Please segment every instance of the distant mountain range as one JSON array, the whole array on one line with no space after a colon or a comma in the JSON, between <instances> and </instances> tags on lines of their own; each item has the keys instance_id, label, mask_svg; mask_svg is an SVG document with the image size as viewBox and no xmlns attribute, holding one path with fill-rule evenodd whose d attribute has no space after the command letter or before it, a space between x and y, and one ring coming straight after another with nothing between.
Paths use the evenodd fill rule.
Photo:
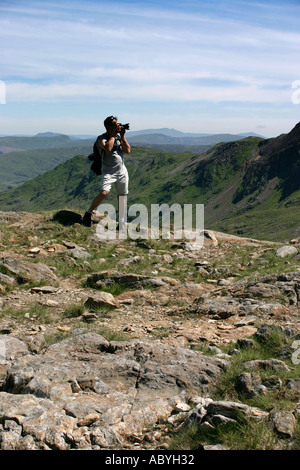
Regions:
<instances>
[{"instance_id":1,"label":"distant mountain range","mask_svg":"<svg viewBox=\"0 0 300 470\"><path fill-rule=\"evenodd\" d=\"M69 136L53 132L44 132L31 136L8 136L0 138L0 169L2 177L0 181L0 191L10 189L52 169L56 166L81 153L87 155L91 152L96 136L80 135ZM151 129L133 132L128 131L128 139L133 147L152 148L177 153L189 151L203 153L217 143L230 141L241 140L244 136L227 134L193 134L181 132L174 129Z\"/></svg>"},{"instance_id":2,"label":"distant mountain range","mask_svg":"<svg viewBox=\"0 0 300 470\"><path fill-rule=\"evenodd\" d=\"M266 139L259 137L247 137L228 142L218 143L203 153L171 152L150 148L133 147L131 154L125 158L130 177L130 190L127 204L142 203L146 205L166 203L170 205L176 202L182 204L191 203L205 204L205 227L240 235L275 240L283 240L300 236L300 122L291 132L272 139ZM23 210L28 211L55 210L66 208L84 211L99 191L99 178L90 171L90 163L87 158L90 148L86 146L87 153L79 151L76 155L62 162L46 172L13 189L0 193L0 206L2 210ZM115 204L115 194L113 190L106 201ZM56 149L48 149L48 157L60 154ZM15 175L19 165L15 163ZM49 139L52 137L44 136L39 138ZM39 157L46 155L44 150ZM78 148L72 147L70 153ZM0 164L5 156L1 155ZM18 152L21 157L25 152Z\"/></svg>"},{"instance_id":3,"label":"distant mountain range","mask_svg":"<svg viewBox=\"0 0 300 470\"><path fill-rule=\"evenodd\" d=\"M236 136L241 137L253 136L260 137L264 137L253 132L237 134L222 134L200 133L188 133L180 131L171 128L160 128L158 129L148 129L137 131L128 131L128 135L134 137L142 135L153 134L163 134L170 137L181 138L195 138L210 137L218 135L231 135L234 139Z\"/></svg>"},{"instance_id":4,"label":"distant mountain range","mask_svg":"<svg viewBox=\"0 0 300 470\"><path fill-rule=\"evenodd\" d=\"M15 151L32 150L40 149L63 148L67 148L74 147L78 146L78 140L71 139L70 137L66 135L47 132L48 133L38 134L34 136L9 136L0 138L0 151L3 151L3 147L9 147ZM81 146L86 144L90 145L94 138L92 139L80 139Z\"/></svg>"},{"instance_id":5,"label":"distant mountain range","mask_svg":"<svg viewBox=\"0 0 300 470\"><path fill-rule=\"evenodd\" d=\"M163 128L159 129L149 129L138 131L127 131L127 137L130 143L135 146L146 146L152 148L161 148L162 145L164 150L168 150L167 145L173 146L172 151L184 151L183 147L187 148L190 147L195 151L195 146L199 146L203 151L207 148L201 148L201 146L215 145L216 143L240 140L247 136L252 136L263 137L250 132L245 134L209 134L185 133L174 129ZM44 132L31 136L4 136L0 137L0 153L4 154L12 152L27 150L57 148L67 148L77 146L80 140L81 146L86 145L91 145L97 136L95 135L65 135L60 133L50 132Z\"/></svg>"}]
</instances>

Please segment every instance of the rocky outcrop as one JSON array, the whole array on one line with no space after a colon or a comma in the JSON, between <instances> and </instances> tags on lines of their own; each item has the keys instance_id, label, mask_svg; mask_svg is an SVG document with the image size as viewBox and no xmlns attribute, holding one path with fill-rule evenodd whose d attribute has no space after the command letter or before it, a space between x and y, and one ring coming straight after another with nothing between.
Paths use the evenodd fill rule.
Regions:
<instances>
[{"instance_id":1,"label":"rocky outcrop","mask_svg":"<svg viewBox=\"0 0 300 470\"><path fill-rule=\"evenodd\" d=\"M203 449L225 447L206 445L204 438L223 425L240 426L239 417L265 421L279 438L292 444L300 414L298 361L300 273L299 262L294 254L299 251L299 239L291 243L296 249L282 262L276 249L281 245L206 231L203 247L196 243L174 240L169 243L150 240L98 242L91 231L79 225L71 213L61 212L62 219L46 220L44 214L1 213L0 258L0 449L102 449L161 448L168 445L160 437L171 427L175 434L196 423L204 437ZM232 379L222 397L229 396L230 400L216 400L215 390L220 391L227 372ZM259 353L261 345L270 345L278 336L282 347L275 351ZM249 401L263 403L271 394L274 400L267 411L248 405ZM276 408L282 404L278 398L289 397L291 402L282 410ZM71 238L70 224L78 228L78 237ZM236 360L245 355L246 359L235 370ZM285 271L273 273L277 262ZM268 268L269 259L275 265Z\"/></svg>"},{"instance_id":2,"label":"rocky outcrop","mask_svg":"<svg viewBox=\"0 0 300 470\"><path fill-rule=\"evenodd\" d=\"M0 394L0 445L2 449L42 448L59 449L82 448L117 448L123 445L130 436L140 433L143 427L168 418L179 403L185 403L190 394L207 394L214 382L227 365L226 360L205 356L199 352L177 347L171 347L158 343L139 340L127 342L109 342L99 335L91 333L76 335L76 331L70 338L47 348L44 352L36 355L27 353L26 347L17 349L13 363L7 370Z\"/></svg>"},{"instance_id":3,"label":"rocky outcrop","mask_svg":"<svg viewBox=\"0 0 300 470\"><path fill-rule=\"evenodd\" d=\"M88 284L96 287L100 287L103 285L107 286L116 283L118 283L129 288L134 287L136 288L140 286L147 286L160 287L165 285L169 280L160 278L140 274L130 273L124 273L113 270L111 271L102 271L88 276L87 281Z\"/></svg>"},{"instance_id":4,"label":"rocky outcrop","mask_svg":"<svg viewBox=\"0 0 300 470\"><path fill-rule=\"evenodd\" d=\"M300 305L300 271L291 271L293 272L270 274L260 276L252 280L244 280L239 282L234 286L232 286L231 292L234 297L246 298L267 303L272 303L276 300L280 304L279 300L286 299L286 305Z\"/></svg>"},{"instance_id":5,"label":"rocky outcrop","mask_svg":"<svg viewBox=\"0 0 300 470\"><path fill-rule=\"evenodd\" d=\"M20 283L26 282L30 282L37 283L46 282L50 284L54 284L59 282L57 277L48 266L43 263L31 263L27 261L15 258L0 258L0 268L8 272L10 276L16 278Z\"/></svg>"}]
</instances>

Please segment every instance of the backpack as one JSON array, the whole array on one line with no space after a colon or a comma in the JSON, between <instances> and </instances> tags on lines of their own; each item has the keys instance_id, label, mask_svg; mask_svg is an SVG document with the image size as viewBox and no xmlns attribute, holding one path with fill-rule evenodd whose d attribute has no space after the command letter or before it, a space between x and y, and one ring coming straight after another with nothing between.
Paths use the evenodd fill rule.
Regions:
<instances>
[{"instance_id":1,"label":"backpack","mask_svg":"<svg viewBox=\"0 0 300 470\"><path fill-rule=\"evenodd\" d=\"M89 160L93 161L92 165L91 166L91 170L97 175L101 175L102 173L102 159L103 153L104 151L98 147L97 142L99 136L98 136L93 146L93 151L88 157Z\"/></svg>"}]
</instances>

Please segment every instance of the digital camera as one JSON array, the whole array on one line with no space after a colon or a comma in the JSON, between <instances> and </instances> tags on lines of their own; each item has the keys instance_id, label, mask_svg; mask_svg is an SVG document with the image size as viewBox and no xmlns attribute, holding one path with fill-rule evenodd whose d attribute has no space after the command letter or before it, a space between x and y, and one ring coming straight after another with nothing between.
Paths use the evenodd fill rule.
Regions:
<instances>
[{"instance_id":1,"label":"digital camera","mask_svg":"<svg viewBox=\"0 0 300 470\"><path fill-rule=\"evenodd\" d=\"M129 130L130 128L130 127L129 123L124 124L118 123L118 127L119 126L125 129L125 130Z\"/></svg>"}]
</instances>

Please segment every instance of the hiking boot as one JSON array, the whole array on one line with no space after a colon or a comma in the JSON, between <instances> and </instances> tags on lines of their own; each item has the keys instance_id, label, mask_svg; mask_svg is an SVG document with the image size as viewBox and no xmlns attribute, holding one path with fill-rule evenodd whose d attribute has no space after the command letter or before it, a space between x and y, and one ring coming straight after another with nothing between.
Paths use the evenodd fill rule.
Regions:
<instances>
[{"instance_id":1,"label":"hiking boot","mask_svg":"<svg viewBox=\"0 0 300 470\"><path fill-rule=\"evenodd\" d=\"M88 226L86 227L91 227L92 223L92 222L91 218L92 214L91 212L86 211L83 217L82 221L83 225Z\"/></svg>"}]
</instances>

